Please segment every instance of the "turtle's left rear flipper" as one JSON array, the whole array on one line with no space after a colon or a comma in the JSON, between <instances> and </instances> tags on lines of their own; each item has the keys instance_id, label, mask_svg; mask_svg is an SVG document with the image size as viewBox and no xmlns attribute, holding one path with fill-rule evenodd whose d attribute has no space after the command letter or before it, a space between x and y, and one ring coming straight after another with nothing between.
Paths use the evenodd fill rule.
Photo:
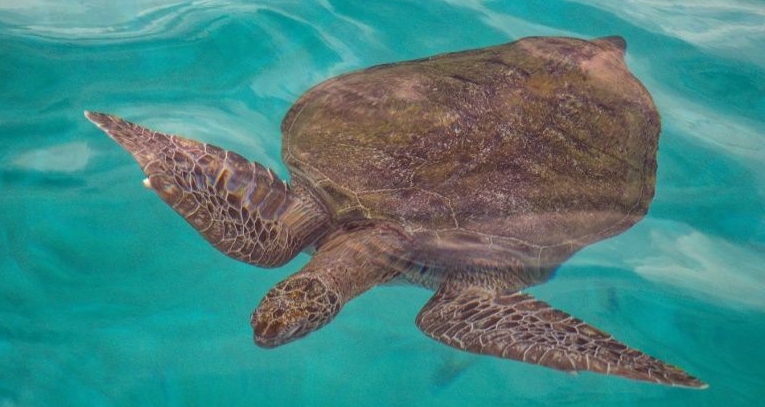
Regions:
<instances>
[{"instance_id":1,"label":"turtle's left rear flipper","mask_svg":"<svg viewBox=\"0 0 765 407\"><path fill-rule=\"evenodd\" d=\"M417 326L429 336L448 345L471 352L492 355L546 366L565 371L583 370L626 377L632 379L682 387L705 388L706 384L676 367L667 364L619 342L609 335L529 295L516 292L503 294L485 288L446 282L442 286L425 306L417 317Z\"/></svg>"}]
</instances>

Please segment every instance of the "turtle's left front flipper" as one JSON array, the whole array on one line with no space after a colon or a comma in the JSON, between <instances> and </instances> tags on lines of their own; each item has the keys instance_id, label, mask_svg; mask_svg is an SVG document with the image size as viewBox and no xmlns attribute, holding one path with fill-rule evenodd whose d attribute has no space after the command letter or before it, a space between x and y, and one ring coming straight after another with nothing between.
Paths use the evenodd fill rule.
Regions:
<instances>
[{"instance_id":1,"label":"turtle's left front flipper","mask_svg":"<svg viewBox=\"0 0 765 407\"><path fill-rule=\"evenodd\" d=\"M315 239L328 218L306 195L297 196L270 170L257 163L248 161L236 153L208 144L148 129L115 116L93 112L85 112L86 117L129 152L139 164L147 177L143 184L152 189L169 205L182 216L206 239L222 252L236 259L260 266L278 266L288 261Z\"/></svg>"},{"instance_id":2,"label":"turtle's left front flipper","mask_svg":"<svg viewBox=\"0 0 765 407\"><path fill-rule=\"evenodd\" d=\"M419 328L432 338L459 349L542 365L565 371L585 370L599 373L623 376L632 379L682 387L705 388L707 385L678 368L667 364L619 342L609 335L529 295L518 292L500 293L482 287L465 286L447 280L420 312L416 321Z\"/></svg>"}]
</instances>

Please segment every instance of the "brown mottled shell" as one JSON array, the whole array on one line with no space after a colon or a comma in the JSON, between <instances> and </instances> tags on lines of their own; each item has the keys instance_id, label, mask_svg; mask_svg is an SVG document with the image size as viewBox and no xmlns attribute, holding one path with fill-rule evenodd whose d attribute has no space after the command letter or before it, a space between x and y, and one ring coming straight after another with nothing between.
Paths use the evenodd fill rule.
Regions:
<instances>
[{"instance_id":1,"label":"brown mottled shell","mask_svg":"<svg viewBox=\"0 0 765 407\"><path fill-rule=\"evenodd\" d=\"M525 265L551 269L583 246L623 231L643 217L653 196L660 119L649 93L624 65L624 42L616 36L592 41L567 38L528 38L496 47L446 54L419 60L379 66L333 78L311 89L295 103L283 121L283 156L294 177L298 177L322 199L338 221L386 218L414 237L416 257L423 262L496 265L519 260Z\"/></svg>"}]
</instances>

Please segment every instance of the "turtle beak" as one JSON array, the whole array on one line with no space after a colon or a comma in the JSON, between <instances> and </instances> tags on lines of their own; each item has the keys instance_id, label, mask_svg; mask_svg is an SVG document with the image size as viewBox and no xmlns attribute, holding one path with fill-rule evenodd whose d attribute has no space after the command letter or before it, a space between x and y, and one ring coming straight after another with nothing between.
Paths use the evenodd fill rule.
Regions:
<instances>
[{"instance_id":1,"label":"turtle beak","mask_svg":"<svg viewBox=\"0 0 765 407\"><path fill-rule=\"evenodd\" d=\"M284 304L267 303L265 300L251 316L251 324L253 331L254 342L260 347L267 348L274 348L296 340L306 335L314 329L303 329L307 322L306 318L301 318L293 312L284 312Z\"/></svg>"},{"instance_id":2,"label":"turtle beak","mask_svg":"<svg viewBox=\"0 0 765 407\"><path fill-rule=\"evenodd\" d=\"M282 345L304 336L306 334L296 335L300 327L295 324L285 324L281 319L271 319L265 318L263 313L254 312L251 317L251 324L254 334L254 341L259 347L266 348L274 348Z\"/></svg>"}]
</instances>

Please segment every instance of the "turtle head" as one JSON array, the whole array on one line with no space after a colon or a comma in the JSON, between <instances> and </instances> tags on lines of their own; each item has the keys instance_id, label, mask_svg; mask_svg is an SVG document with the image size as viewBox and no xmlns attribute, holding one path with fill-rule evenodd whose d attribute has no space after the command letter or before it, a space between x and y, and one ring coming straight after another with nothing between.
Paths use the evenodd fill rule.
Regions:
<instances>
[{"instance_id":1,"label":"turtle head","mask_svg":"<svg viewBox=\"0 0 765 407\"><path fill-rule=\"evenodd\" d=\"M279 346L300 338L325 325L333 319L342 306L339 293L324 278L307 275L301 273L279 283L267 293L251 317L251 325L253 329L255 343L260 347L271 348Z\"/></svg>"},{"instance_id":2,"label":"turtle head","mask_svg":"<svg viewBox=\"0 0 765 407\"><path fill-rule=\"evenodd\" d=\"M350 228L336 231L320 243L314 256L300 271L274 286L265 296L251 317L255 343L260 347L273 348L303 337L329 323L348 301L375 286L389 281L397 275L402 265L397 263L405 247L399 233L386 228L364 227L356 229Z\"/></svg>"}]
</instances>

